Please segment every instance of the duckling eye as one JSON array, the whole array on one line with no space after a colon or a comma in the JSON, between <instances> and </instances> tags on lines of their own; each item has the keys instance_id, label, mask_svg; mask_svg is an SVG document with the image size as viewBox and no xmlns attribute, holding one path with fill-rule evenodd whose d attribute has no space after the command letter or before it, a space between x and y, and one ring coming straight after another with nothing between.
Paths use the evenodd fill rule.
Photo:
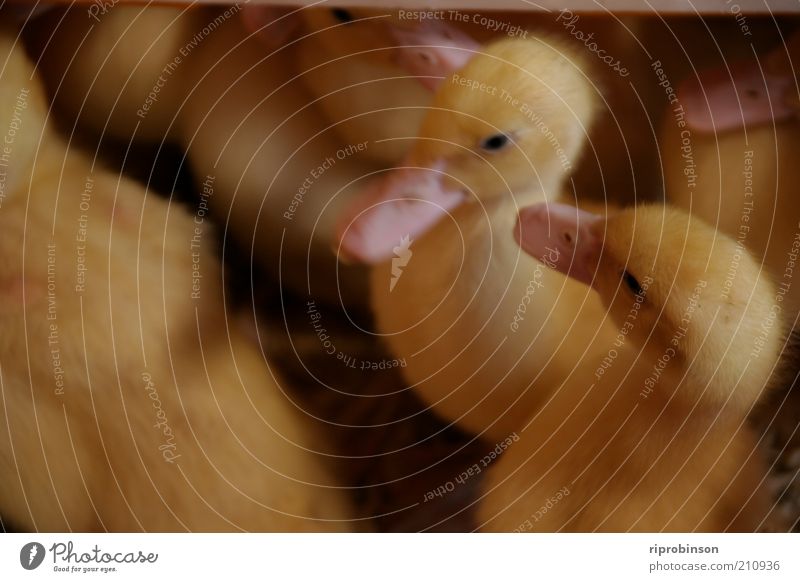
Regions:
<instances>
[{"instance_id":1,"label":"duckling eye","mask_svg":"<svg viewBox=\"0 0 800 582\"><path fill-rule=\"evenodd\" d=\"M349 11L344 9L332 9L331 13L339 22L344 23L348 23L354 20L353 14Z\"/></svg>"},{"instance_id":2,"label":"duckling eye","mask_svg":"<svg viewBox=\"0 0 800 582\"><path fill-rule=\"evenodd\" d=\"M626 270L623 274L623 280L626 286L636 295L643 295L644 291L638 281L631 273Z\"/></svg>"},{"instance_id":3,"label":"duckling eye","mask_svg":"<svg viewBox=\"0 0 800 582\"><path fill-rule=\"evenodd\" d=\"M489 152L494 152L499 151L508 146L511 142L510 138L507 134L499 133L500 134L495 134L481 140L479 147L483 150Z\"/></svg>"}]
</instances>

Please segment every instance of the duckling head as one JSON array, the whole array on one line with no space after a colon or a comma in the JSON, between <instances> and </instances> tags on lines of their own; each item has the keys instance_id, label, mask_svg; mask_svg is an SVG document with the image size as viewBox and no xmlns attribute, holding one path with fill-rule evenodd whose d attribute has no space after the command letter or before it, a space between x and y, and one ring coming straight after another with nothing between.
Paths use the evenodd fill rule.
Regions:
<instances>
[{"instance_id":1,"label":"duckling head","mask_svg":"<svg viewBox=\"0 0 800 582\"><path fill-rule=\"evenodd\" d=\"M776 298L776 288L762 266L736 241L720 233L700 220L674 208L654 205L626 209L604 218L562 204L540 203L521 209L515 235L523 250L554 268L594 288L608 308L610 316L628 340L659 354L686 372L687 382L699 390L703 399L747 409L755 402L773 374L781 352L786 329Z\"/></svg>"},{"instance_id":2,"label":"duckling head","mask_svg":"<svg viewBox=\"0 0 800 582\"><path fill-rule=\"evenodd\" d=\"M399 232L417 239L460 204L490 204L523 196L525 200L553 197L559 194L563 180L576 162L595 112L594 90L584 71L584 63L567 45L544 38L513 38L494 42L476 53L465 65L440 85L407 158L398 170L367 190L344 215L340 225L341 250L349 257L368 262L378 262L390 258Z\"/></svg>"},{"instance_id":3,"label":"duckling head","mask_svg":"<svg viewBox=\"0 0 800 582\"><path fill-rule=\"evenodd\" d=\"M446 81L436 93L431 109L423 121L418 138L409 156L410 165L425 167L443 166L446 173L445 187L463 188L478 198L484 199L535 190L552 197L558 194L564 178L576 164L595 111L595 91L585 73L583 60L562 43L545 38L505 39L489 45Z\"/></svg>"}]
</instances>

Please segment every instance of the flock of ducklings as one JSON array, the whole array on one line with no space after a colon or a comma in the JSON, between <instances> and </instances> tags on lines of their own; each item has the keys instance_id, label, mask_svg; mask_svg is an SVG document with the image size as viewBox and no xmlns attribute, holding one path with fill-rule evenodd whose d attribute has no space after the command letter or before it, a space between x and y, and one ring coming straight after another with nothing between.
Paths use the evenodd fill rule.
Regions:
<instances>
[{"instance_id":1,"label":"flock of ducklings","mask_svg":"<svg viewBox=\"0 0 800 582\"><path fill-rule=\"evenodd\" d=\"M679 83L697 63L681 63L670 50L629 61L631 79L616 75L578 44L554 16L496 15L523 27L526 33L504 38L462 21L410 21L395 14L328 9L115 7L92 21L83 9L55 9L30 17L17 11L4 20L0 46L0 132L9 129L2 154L0 318L6 331L0 344L0 517L23 531L369 531L380 529L338 467L357 453L329 448L334 421L323 422L282 377L271 342L289 341L281 356L304 362L296 334L277 339L298 308L313 351L324 351L332 367L369 369L385 379L401 371L403 383L438 419L488 450L432 486L413 506L469 489L470 529L485 531L787 531L797 524L778 504L754 416L793 372L785 357L800 305L790 274L800 246L800 205L794 196L798 101L786 55L771 45L767 78L756 79L752 67L722 77L713 70ZM189 205L107 167L75 141L76 129L127 145L177 146L193 178L196 197ZM641 40L668 45L643 22L585 19L600 44L624 56ZM231 298L259 277L264 273L278 317L267 323ZM391 359L360 357L330 323L337 310L373 345L378 337ZM651 89L635 96L648 112L667 110L663 127L646 133L630 92L632 80ZM304 394L339 390L306 369ZM375 418L367 424L390 433L398 424Z\"/></svg>"}]
</instances>

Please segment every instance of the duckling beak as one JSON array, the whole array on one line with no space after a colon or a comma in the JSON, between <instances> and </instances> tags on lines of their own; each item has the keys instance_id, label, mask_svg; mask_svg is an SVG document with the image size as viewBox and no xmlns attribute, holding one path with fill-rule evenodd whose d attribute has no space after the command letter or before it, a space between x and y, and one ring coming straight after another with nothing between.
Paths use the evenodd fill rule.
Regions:
<instances>
[{"instance_id":1,"label":"duckling beak","mask_svg":"<svg viewBox=\"0 0 800 582\"><path fill-rule=\"evenodd\" d=\"M403 27L393 24L389 25L390 34L399 45L395 50L395 60L399 66L418 78L419 82L433 92L450 75L464 67L480 48L479 44L466 34L448 23L437 21L425 21L413 27Z\"/></svg>"},{"instance_id":2,"label":"duckling beak","mask_svg":"<svg viewBox=\"0 0 800 582\"><path fill-rule=\"evenodd\" d=\"M543 202L521 209L514 233L517 242L525 252L548 266L590 286L593 284L595 272L602 248L602 239L594 233L592 226L601 221L601 217L565 204Z\"/></svg>"},{"instance_id":3,"label":"duckling beak","mask_svg":"<svg viewBox=\"0 0 800 582\"><path fill-rule=\"evenodd\" d=\"M446 189L443 180L442 163L437 162L433 167L406 167L392 170L368 185L366 189L343 214L337 226L337 256L345 262L359 262L369 264L378 264L391 258L399 244L409 246L467 198L463 191Z\"/></svg>"},{"instance_id":4,"label":"duckling beak","mask_svg":"<svg viewBox=\"0 0 800 582\"><path fill-rule=\"evenodd\" d=\"M687 121L692 129L705 132L723 131L747 126L752 127L790 118L797 113L797 106L786 99L789 89L794 87L794 77L790 74L777 74L763 71L759 62L745 62L700 72L697 76L686 81L678 88L678 98L685 108Z\"/></svg>"},{"instance_id":5,"label":"duckling beak","mask_svg":"<svg viewBox=\"0 0 800 582\"><path fill-rule=\"evenodd\" d=\"M241 21L248 34L254 35L271 50L276 50L288 42L300 26L300 17L298 12L291 9L262 5L255 5L243 6L239 12Z\"/></svg>"}]
</instances>

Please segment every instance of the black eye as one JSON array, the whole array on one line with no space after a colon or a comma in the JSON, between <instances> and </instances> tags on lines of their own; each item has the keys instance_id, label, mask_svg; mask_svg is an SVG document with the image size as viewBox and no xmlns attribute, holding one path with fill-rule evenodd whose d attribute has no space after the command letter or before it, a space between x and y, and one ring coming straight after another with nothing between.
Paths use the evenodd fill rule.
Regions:
<instances>
[{"instance_id":1,"label":"black eye","mask_svg":"<svg viewBox=\"0 0 800 582\"><path fill-rule=\"evenodd\" d=\"M641 286L637 279L627 271L624 271L623 280L626 286L636 295L643 295L644 291Z\"/></svg>"},{"instance_id":2,"label":"black eye","mask_svg":"<svg viewBox=\"0 0 800 582\"><path fill-rule=\"evenodd\" d=\"M341 23L348 23L354 20L353 14L349 11L344 9L332 9L331 12L334 17Z\"/></svg>"},{"instance_id":3,"label":"black eye","mask_svg":"<svg viewBox=\"0 0 800 582\"><path fill-rule=\"evenodd\" d=\"M511 141L508 135L501 133L487 137L480 142L479 147L483 150L489 152L495 152L501 150L511 143Z\"/></svg>"}]
</instances>

